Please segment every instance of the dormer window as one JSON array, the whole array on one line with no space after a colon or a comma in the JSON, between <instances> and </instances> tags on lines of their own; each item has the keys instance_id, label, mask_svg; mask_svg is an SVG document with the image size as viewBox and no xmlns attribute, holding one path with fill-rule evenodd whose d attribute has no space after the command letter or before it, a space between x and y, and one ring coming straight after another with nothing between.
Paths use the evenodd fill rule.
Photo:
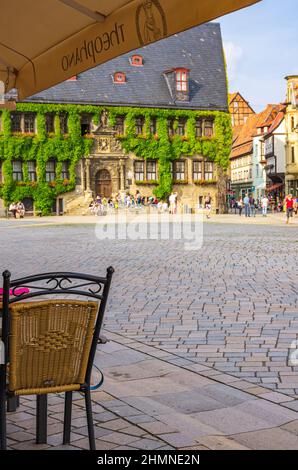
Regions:
<instances>
[{"instance_id":1,"label":"dormer window","mask_svg":"<svg viewBox=\"0 0 298 470\"><path fill-rule=\"evenodd\" d=\"M130 62L132 66L143 66L143 57L140 55L134 55L130 58Z\"/></svg>"},{"instance_id":2,"label":"dormer window","mask_svg":"<svg viewBox=\"0 0 298 470\"><path fill-rule=\"evenodd\" d=\"M114 75L113 79L114 83L125 83L126 81L126 76L124 72L116 72Z\"/></svg>"},{"instance_id":3,"label":"dormer window","mask_svg":"<svg viewBox=\"0 0 298 470\"><path fill-rule=\"evenodd\" d=\"M179 69L175 69L176 81L176 90L179 92L188 92L188 79L189 71L188 69L180 68Z\"/></svg>"}]
</instances>

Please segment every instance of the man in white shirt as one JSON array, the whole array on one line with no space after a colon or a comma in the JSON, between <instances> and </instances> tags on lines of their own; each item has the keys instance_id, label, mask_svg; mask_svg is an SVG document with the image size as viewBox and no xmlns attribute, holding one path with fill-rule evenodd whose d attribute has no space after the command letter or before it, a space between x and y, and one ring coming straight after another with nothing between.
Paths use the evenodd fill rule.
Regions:
<instances>
[{"instance_id":1,"label":"man in white shirt","mask_svg":"<svg viewBox=\"0 0 298 470\"><path fill-rule=\"evenodd\" d=\"M261 203L262 207L262 211L263 217L266 217L267 215L268 205L269 201L266 195L265 194L262 198Z\"/></svg>"},{"instance_id":2,"label":"man in white shirt","mask_svg":"<svg viewBox=\"0 0 298 470\"><path fill-rule=\"evenodd\" d=\"M177 195L176 193L172 193L169 198L170 208L170 212L171 214L175 214L176 212L176 205Z\"/></svg>"}]
</instances>

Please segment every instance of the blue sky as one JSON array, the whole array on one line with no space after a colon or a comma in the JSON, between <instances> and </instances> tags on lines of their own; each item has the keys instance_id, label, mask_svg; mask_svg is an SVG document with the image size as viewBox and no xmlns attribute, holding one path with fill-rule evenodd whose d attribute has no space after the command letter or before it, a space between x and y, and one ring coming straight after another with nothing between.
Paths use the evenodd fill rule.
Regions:
<instances>
[{"instance_id":1,"label":"blue sky","mask_svg":"<svg viewBox=\"0 0 298 470\"><path fill-rule=\"evenodd\" d=\"M230 92L239 91L250 103L256 111L260 111L269 103L277 103L285 100L286 86L285 76L298 73L298 0L262 0L261 2L253 6L228 15L219 19L221 26L227 61L229 78L229 86Z\"/></svg>"}]
</instances>

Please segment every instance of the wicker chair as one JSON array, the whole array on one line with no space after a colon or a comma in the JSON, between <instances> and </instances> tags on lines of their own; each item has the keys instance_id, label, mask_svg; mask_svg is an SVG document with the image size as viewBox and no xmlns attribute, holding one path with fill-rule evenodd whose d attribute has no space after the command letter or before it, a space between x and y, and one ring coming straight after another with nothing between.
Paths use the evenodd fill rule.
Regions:
<instances>
[{"instance_id":1,"label":"wicker chair","mask_svg":"<svg viewBox=\"0 0 298 470\"><path fill-rule=\"evenodd\" d=\"M72 401L72 391L81 391L85 398L90 450L96 450L93 424L90 386L92 368L112 277L114 271L111 266L107 271L107 277L102 277L73 273L51 273L37 275L11 281L10 271L3 272L3 300L2 341L4 345L4 364L0 365L0 450L6 449L6 402L22 395L37 395L36 432L37 443L47 443L47 394L65 392L64 425L63 444L70 444ZM17 294L19 287L25 287L30 289L29 293ZM31 298L43 296L43 299L36 301L26 301ZM77 300L77 296L86 296L89 300ZM47 295L55 295L55 300L48 300ZM67 298L61 299L59 294L67 294Z\"/></svg>"}]
</instances>

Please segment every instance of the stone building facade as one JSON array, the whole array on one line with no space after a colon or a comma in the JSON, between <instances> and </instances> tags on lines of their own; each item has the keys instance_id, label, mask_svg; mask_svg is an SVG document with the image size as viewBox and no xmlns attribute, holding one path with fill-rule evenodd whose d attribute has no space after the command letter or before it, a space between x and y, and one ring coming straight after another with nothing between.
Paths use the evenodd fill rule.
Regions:
<instances>
[{"instance_id":1,"label":"stone building facade","mask_svg":"<svg viewBox=\"0 0 298 470\"><path fill-rule=\"evenodd\" d=\"M72 78L61 84L37 94L18 104L16 111L4 116L6 124L0 124L0 163L5 169L1 176L2 194L6 195L6 202L22 195L29 207L39 207L35 198L36 189L45 188L50 197L57 197L51 209L60 213L83 214L92 198L98 195L109 198L124 192L134 194L138 189L145 198L157 194L160 199L166 199L170 190L177 192L180 203L194 209L199 204L204 204L204 196L211 194L213 209L224 210L226 195L226 169L228 165L231 140L230 116L228 112L227 87L220 24L210 23L179 34L124 55ZM27 140L26 155L10 155L11 148L19 149L17 139ZM90 143L87 153L83 151L78 160L78 148L83 148L86 142ZM35 151L37 141L42 143L39 153ZM53 154L42 155L43 149L48 153L53 145ZM1 157L1 141L2 137L4 141L4 152ZM4 162L9 155L10 170ZM63 156L58 154L59 148L63 150ZM9 139L14 142L9 147ZM41 190L37 192L40 199ZM28 149L31 144L32 152Z\"/></svg>"},{"instance_id":2,"label":"stone building facade","mask_svg":"<svg viewBox=\"0 0 298 470\"><path fill-rule=\"evenodd\" d=\"M287 83L287 98L286 102L287 104L285 117L286 133L287 138L286 141L286 193L292 193L298 198L298 75L293 75L286 77Z\"/></svg>"}]
</instances>

